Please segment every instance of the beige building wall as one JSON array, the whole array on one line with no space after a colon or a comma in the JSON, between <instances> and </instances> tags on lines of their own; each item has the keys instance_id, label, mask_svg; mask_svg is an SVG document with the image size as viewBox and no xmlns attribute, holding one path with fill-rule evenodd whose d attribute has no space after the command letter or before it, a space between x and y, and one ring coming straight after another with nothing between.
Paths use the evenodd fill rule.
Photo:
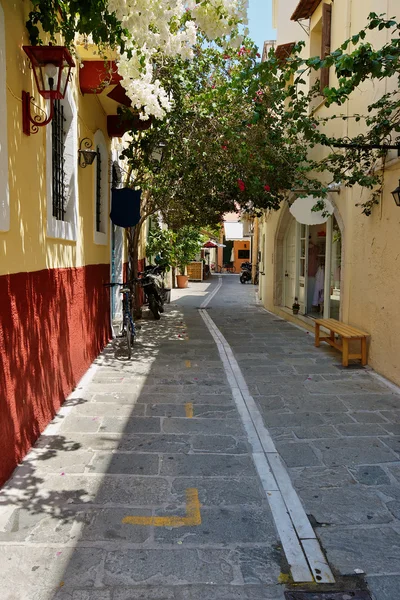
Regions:
<instances>
[{"instance_id":1,"label":"beige building wall","mask_svg":"<svg viewBox=\"0 0 400 600\"><path fill-rule=\"evenodd\" d=\"M400 208L396 207L391 194L392 190L397 187L400 176L400 161L396 151L390 151L385 170L384 188L380 204L373 208L370 218L361 214L362 209L355 204L368 200L370 192L357 187L350 189L341 187L340 194L332 193L329 198L335 206L335 215L341 229L342 241L341 298L340 318L345 322L363 329L370 334L369 353L369 363L375 370L400 385L400 326L399 322L400 272ZM284 284L283 243L285 234L292 218L286 205L278 212L266 214L260 225L261 254L264 258L263 271L267 274L260 280L260 293L263 303L267 309L293 320L312 330L314 320L303 317L296 318L282 307L282 288ZM388 0L378 4L373 0L336 0L332 5L332 25L331 46L332 50L340 46L345 39L361 30L367 22L368 14L373 11L400 18L400 6L396 0ZM366 106L397 86L397 81L387 79L382 81L364 82L345 105L328 109L321 103L315 105L316 114L322 117L341 112L345 115L365 114ZM301 26L288 22L294 8L285 0L276 0L275 12L278 29L278 44L290 41L294 24L298 29L297 42L302 34ZM310 19L310 36L306 41L305 55L310 56L318 53L318 34L322 12L322 1ZM332 121L326 130L328 134L343 135L353 135L361 130L362 124L351 119ZM378 48L389 40L390 31L370 31L367 39ZM334 74L331 69L330 84L335 84ZM282 15L286 12L288 19L286 26ZM321 155L321 149L317 148L314 152Z\"/></svg>"}]
</instances>

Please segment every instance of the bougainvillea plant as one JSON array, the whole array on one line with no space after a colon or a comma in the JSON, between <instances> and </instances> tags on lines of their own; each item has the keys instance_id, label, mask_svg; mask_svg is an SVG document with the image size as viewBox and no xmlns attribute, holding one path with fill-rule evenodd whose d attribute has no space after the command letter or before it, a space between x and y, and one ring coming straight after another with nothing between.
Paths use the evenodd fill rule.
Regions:
<instances>
[{"instance_id":1,"label":"bougainvillea plant","mask_svg":"<svg viewBox=\"0 0 400 600\"><path fill-rule=\"evenodd\" d=\"M121 82L133 104L144 119L152 115L162 119L171 107L171 98L156 75L154 69L155 63L165 58L180 57L190 59L199 34L220 44L225 44L229 38L232 44L240 45L239 26L246 23L247 0L32 0L33 8L29 15L27 26L32 44L43 43L42 31L50 36L51 41L56 41L56 36L60 34L68 47L76 42L76 35L83 36L85 41L91 41L101 48L111 48L117 51Z\"/></svg>"}]
</instances>

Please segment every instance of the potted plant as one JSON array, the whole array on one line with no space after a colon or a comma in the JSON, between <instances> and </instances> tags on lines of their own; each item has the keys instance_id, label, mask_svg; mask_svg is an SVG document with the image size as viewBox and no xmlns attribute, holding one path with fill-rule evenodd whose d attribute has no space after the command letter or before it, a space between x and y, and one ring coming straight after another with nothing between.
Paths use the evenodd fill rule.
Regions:
<instances>
[{"instance_id":1,"label":"potted plant","mask_svg":"<svg viewBox=\"0 0 400 600\"><path fill-rule=\"evenodd\" d=\"M186 275L186 266L195 258L199 251L201 244L201 235L198 229L191 226L183 226L175 233L175 242L171 250L172 265L177 268L179 273L176 277L178 288L186 288L188 284L188 278Z\"/></svg>"},{"instance_id":2,"label":"potted plant","mask_svg":"<svg viewBox=\"0 0 400 600\"><path fill-rule=\"evenodd\" d=\"M296 296L292 305L292 308L293 314L298 314L300 307L300 303L299 305L298 299Z\"/></svg>"},{"instance_id":3,"label":"potted plant","mask_svg":"<svg viewBox=\"0 0 400 600\"><path fill-rule=\"evenodd\" d=\"M178 287L183 288L187 287L188 278L185 274L187 264L194 259L201 246L201 235L198 229L191 226L183 226L176 232L172 230L162 229L158 225L154 225L149 234L146 249L146 254L147 258L151 259L155 257L155 261L158 265L161 262L172 267L173 281L175 274L177 268L179 273L176 277Z\"/></svg>"}]
</instances>

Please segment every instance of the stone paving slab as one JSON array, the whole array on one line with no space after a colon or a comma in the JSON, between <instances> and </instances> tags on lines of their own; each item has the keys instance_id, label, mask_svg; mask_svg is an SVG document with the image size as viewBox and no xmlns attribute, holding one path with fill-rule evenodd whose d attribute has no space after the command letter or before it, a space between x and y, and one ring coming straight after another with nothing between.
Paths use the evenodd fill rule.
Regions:
<instances>
[{"instance_id":1,"label":"stone paving slab","mask_svg":"<svg viewBox=\"0 0 400 600\"><path fill-rule=\"evenodd\" d=\"M188 532L183 528L154 528L155 541L164 544L176 544L180 541L185 546L194 546L213 545L224 546L234 544L241 544L252 543L264 544L266 540L276 536L273 522L268 507L259 508L247 507L236 508L204 508L202 512L202 524ZM172 508L171 515L176 510ZM166 514L164 509L161 514Z\"/></svg>"},{"instance_id":2,"label":"stone paving slab","mask_svg":"<svg viewBox=\"0 0 400 600\"><path fill-rule=\"evenodd\" d=\"M139 416L145 416L146 405L140 404L136 404L132 407L128 405L120 405L113 402L88 402L77 406L74 411L76 415L80 415L89 416L93 418L98 417L118 417L129 418L134 415Z\"/></svg>"},{"instance_id":3,"label":"stone paving slab","mask_svg":"<svg viewBox=\"0 0 400 600\"><path fill-rule=\"evenodd\" d=\"M0 573L8 575L3 584L3 590L6 589L4 600L46 600L52 597L55 592L66 584L70 589L94 587L101 574L104 553L102 549L92 548L67 548L61 545L49 548L16 546L0 546ZM20 577L23 571L24 576Z\"/></svg>"},{"instance_id":4,"label":"stone paving slab","mask_svg":"<svg viewBox=\"0 0 400 600\"><path fill-rule=\"evenodd\" d=\"M307 509L313 516L317 522L322 522L328 525L380 524L393 522L393 518L386 506L371 490L367 490L360 486L353 485L346 487L326 489L321 489L316 493L312 488L304 489L299 493Z\"/></svg>"},{"instance_id":5,"label":"stone paving slab","mask_svg":"<svg viewBox=\"0 0 400 600\"><path fill-rule=\"evenodd\" d=\"M396 454L392 451L380 440L374 437L354 437L352 438L345 438L313 441L313 447L321 452L322 460L327 466L333 466L346 465L350 466L371 464L392 463L398 460Z\"/></svg>"},{"instance_id":6,"label":"stone paving slab","mask_svg":"<svg viewBox=\"0 0 400 600\"><path fill-rule=\"evenodd\" d=\"M109 586L122 585L134 585L148 583L163 585L173 584L180 585L189 583L230 584L240 581L240 565L237 553L233 550L191 549L183 549L153 550L133 550L110 552L106 554L104 565L104 583Z\"/></svg>"},{"instance_id":7,"label":"stone paving slab","mask_svg":"<svg viewBox=\"0 0 400 600\"><path fill-rule=\"evenodd\" d=\"M266 506L266 499L257 477L238 477L232 478L227 476L218 478L196 477L179 477L173 480L171 490L172 497L181 504L184 501L186 489L196 487L201 504L207 506L217 506L221 507L230 506Z\"/></svg>"},{"instance_id":8,"label":"stone paving slab","mask_svg":"<svg viewBox=\"0 0 400 600\"><path fill-rule=\"evenodd\" d=\"M94 473L122 474L133 475L157 475L159 471L159 459L158 455L148 454L137 454L133 455L130 453L115 453L111 455L109 452L97 452L91 463L86 469L87 472Z\"/></svg>"},{"instance_id":9,"label":"stone paving slab","mask_svg":"<svg viewBox=\"0 0 400 600\"><path fill-rule=\"evenodd\" d=\"M217 418L232 418L239 419L236 407L232 405L201 404L197 403L193 407L193 417L210 418L216 419ZM167 404L150 404L146 405L146 416L179 417L186 418L185 409L185 405Z\"/></svg>"},{"instance_id":10,"label":"stone paving slab","mask_svg":"<svg viewBox=\"0 0 400 600\"><path fill-rule=\"evenodd\" d=\"M219 455L213 454L191 455L184 455L180 454L176 455L169 454L164 457L160 466L160 474L163 476L223 476L228 474L232 477L243 476L256 475L254 464L249 456Z\"/></svg>"},{"instance_id":11,"label":"stone paving slab","mask_svg":"<svg viewBox=\"0 0 400 600\"><path fill-rule=\"evenodd\" d=\"M131 418L105 417L102 421L99 431L106 433L137 434L140 433L161 433L161 423L160 419L154 417L152 418L143 417Z\"/></svg>"},{"instance_id":12,"label":"stone paving slab","mask_svg":"<svg viewBox=\"0 0 400 600\"><path fill-rule=\"evenodd\" d=\"M385 574L400 574L400 534L391 527L387 526L378 528L354 527L350 528L340 527L317 530L325 549L338 570L343 574L353 574L355 569L361 569L369 575Z\"/></svg>"},{"instance_id":13,"label":"stone paving slab","mask_svg":"<svg viewBox=\"0 0 400 600\"><path fill-rule=\"evenodd\" d=\"M171 418L163 420L162 427L163 432L173 434L193 434L216 435L234 435L238 437L245 437L244 429L241 423L238 419L222 419L224 420L199 418L195 419L183 419Z\"/></svg>"},{"instance_id":14,"label":"stone paving slab","mask_svg":"<svg viewBox=\"0 0 400 600\"><path fill-rule=\"evenodd\" d=\"M384 575L386 576L374 577L373 576L367 578L370 590L379 600L395 600L398 596L400 588L400 575Z\"/></svg>"}]
</instances>

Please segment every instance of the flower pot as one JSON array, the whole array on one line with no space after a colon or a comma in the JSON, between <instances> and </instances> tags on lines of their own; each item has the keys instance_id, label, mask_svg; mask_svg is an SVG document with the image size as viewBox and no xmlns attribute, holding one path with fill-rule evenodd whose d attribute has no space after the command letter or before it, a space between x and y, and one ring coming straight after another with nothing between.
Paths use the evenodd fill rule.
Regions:
<instances>
[{"instance_id":1,"label":"flower pot","mask_svg":"<svg viewBox=\"0 0 400 600\"><path fill-rule=\"evenodd\" d=\"M180 289L187 288L188 286L188 277L185 275L177 275L176 277L177 283L177 287Z\"/></svg>"},{"instance_id":2,"label":"flower pot","mask_svg":"<svg viewBox=\"0 0 400 600\"><path fill-rule=\"evenodd\" d=\"M299 311L299 309L292 309L293 313L293 314L297 315Z\"/></svg>"}]
</instances>

